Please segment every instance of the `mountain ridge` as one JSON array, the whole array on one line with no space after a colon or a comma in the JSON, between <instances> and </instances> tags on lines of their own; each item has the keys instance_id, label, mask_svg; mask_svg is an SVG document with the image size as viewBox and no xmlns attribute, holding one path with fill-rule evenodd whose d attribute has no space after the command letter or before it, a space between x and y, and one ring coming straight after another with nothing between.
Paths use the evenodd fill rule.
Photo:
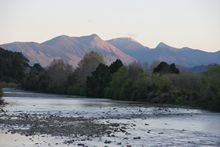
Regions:
<instances>
[{"instance_id":1,"label":"mountain ridge","mask_svg":"<svg viewBox=\"0 0 220 147\"><path fill-rule=\"evenodd\" d=\"M144 53L139 52L140 54L141 55L137 55L134 51L125 49L125 48L121 46L121 38L117 39L114 39L114 41L109 40L111 41L109 42L115 45L115 46L131 56L135 57L137 60L143 62L147 62L148 64L152 64L156 61L165 61L169 63L175 63L183 66L190 67L213 64L217 63L218 65L220 62L220 51L214 52L208 52L197 49L195 49L187 47L179 48L173 47L162 42L161 42L154 48L149 48L142 45L145 48ZM138 48L138 46L135 47Z\"/></svg>"},{"instance_id":2,"label":"mountain ridge","mask_svg":"<svg viewBox=\"0 0 220 147\"><path fill-rule=\"evenodd\" d=\"M136 61L144 63L152 64L156 61L165 61L169 63L176 63L176 64L188 67L220 63L220 51L212 52L203 51L198 49L194 49L187 47L179 48L173 47L162 42L161 42L154 48L150 48L129 37L122 37L108 40L104 40L100 38L97 34L92 34L86 36L72 37L65 35L60 35L48 40L41 43L33 42L14 42L0 45L2 47L8 50L19 52L21 52L29 59L31 64L39 63L43 66L48 66L53 59L58 59L60 58L64 60L75 67L76 67L78 63L83 57L87 53L91 51L95 51L103 55L106 59L108 64L113 61L119 58L126 64Z\"/></svg>"},{"instance_id":3,"label":"mountain ridge","mask_svg":"<svg viewBox=\"0 0 220 147\"><path fill-rule=\"evenodd\" d=\"M134 58L129 56L118 49L116 48L112 45L106 42L96 35L92 33L92 35L77 37L70 37L66 35L63 35L55 37L49 40L45 41L41 43L33 42L17 42L9 43L1 45L0 46L8 50L14 51L21 52L29 59L31 64L38 63L39 63L43 66L48 66L53 59L58 59L60 58L64 60L75 67L85 54L91 51L95 51L103 55L106 59L107 64L108 64L119 58L120 59L125 63L127 64L132 62L136 60Z\"/></svg>"}]
</instances>

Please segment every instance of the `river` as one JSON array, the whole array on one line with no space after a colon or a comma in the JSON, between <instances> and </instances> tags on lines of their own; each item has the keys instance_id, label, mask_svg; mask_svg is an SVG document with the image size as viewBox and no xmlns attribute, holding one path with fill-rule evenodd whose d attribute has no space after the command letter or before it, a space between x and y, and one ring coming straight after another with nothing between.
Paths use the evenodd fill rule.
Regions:
<instances>
[{"instance_id":1,"label":"river","mask_svg":"<svg viewBox=\"0 0 220 147\"><path fill-rule=\"evenodd\" d=\"M220 146L220 113L217 113L203 110L177 107L171 106L156 106L133 102L120 101L105 99L98 99L60 95L44 94L5 88L3 98L7 104L3 108L4 112L0 112L0 147L35 146L33 147L42 146Z\"/></svg>"}]
</instances>

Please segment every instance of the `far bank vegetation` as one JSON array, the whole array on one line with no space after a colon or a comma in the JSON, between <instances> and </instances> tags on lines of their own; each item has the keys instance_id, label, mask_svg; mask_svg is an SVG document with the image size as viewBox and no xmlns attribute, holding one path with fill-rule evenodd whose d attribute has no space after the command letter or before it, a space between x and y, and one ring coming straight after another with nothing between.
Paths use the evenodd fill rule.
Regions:
<instances>
[{"instance_id":1,"label":"far bank vegetation","mask_svg":"<svg viewBox=\"0 0 220 147\"><path fill-rule=\"evenodd\" d=\"M179 70L174 63L170 64L163 62L159 62L150 68L146 68L146 64L142 64L134 62L129 65L124 65L119 59L108 65L105 64L105 59L99 54L95 52L87 53L75 69L70 65L69 65L62 60L54 60L48 67L44 68L38 64L34 64L33 66L28 65L28 60L21 54L17 52L15 56L12 52L0 50L0 51L5 53L0 59L0 82L12 82L20 85L23 89L41 92L54 93L73 95L78 95L99 98L103 97L120 100L142 101L148 103L185 105L203 108L211 110L220 111L220 65L211 65L207 72L199 73L186 73L179 71ZM19 64L15 68L13 64L15 62Z\"/></svg>"}]
</instances>

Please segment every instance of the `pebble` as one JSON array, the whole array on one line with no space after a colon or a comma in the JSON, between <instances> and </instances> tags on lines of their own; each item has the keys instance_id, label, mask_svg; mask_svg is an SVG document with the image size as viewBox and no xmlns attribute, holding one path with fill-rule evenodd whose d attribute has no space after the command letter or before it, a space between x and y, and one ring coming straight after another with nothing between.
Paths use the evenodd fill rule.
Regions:
<instances>
[{"instance_id":1,"label":"pebble","mask_svg":"<svg viewBox=\"0 0 220 147\"><path fill-rule=\"evenodd\" d=\"M131 135L131 133L126 132L125 135Z\"/></svg>"},{"instance_id":2,"label":"pebble","mask_svg":"<svg viewBox=\"0 0 220 147\"><path fill-rule=\"evenodd\" d=\"M105 144L109 144L113 141L105 140L104 144L105 142Z\"/></svg>"},{"instance_id":3,"label":"pebble","mask_svg":"<svg viewBox=\"0 0 220 147\"><path fill-rule=\"evenodd\" d=\"M140 135L139 137L133 137L133 139L141 139Z\"/></svg>"},{"instance_id":4,"label":"pebble","mask_svg":"<svg viewBox=\"0 0 220 147\"><path fill-rule=\"evenodd\" d=\"M119 130L124 133L126 132L126 131L122 129Z\"/></svg>"},{"instance_id":5,"label":"pebble","mask_svg":"<svg viewBox=\"0 0 220 147\"><path fill-rule=\"evenodd\" d=\"M122 126L121 129L126 129L126 127Z\"/></svg>"}]
</instances>

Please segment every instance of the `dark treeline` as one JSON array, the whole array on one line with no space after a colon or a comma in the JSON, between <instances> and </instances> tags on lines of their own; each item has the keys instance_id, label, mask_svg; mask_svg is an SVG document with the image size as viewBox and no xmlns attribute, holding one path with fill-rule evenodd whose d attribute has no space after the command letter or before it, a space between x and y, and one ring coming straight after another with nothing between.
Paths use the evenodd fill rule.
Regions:
<instances>
[{"instance_id":1,"label":"dark treeline","mask_svg":"<svg viewBox=\"0 0 220 147\"><path fill-rule=\"evenodd\" d=\"M151 103L187 105L213 110L220 111L220 65L212 66L207 72L199 74L187 73L181 73L176 67L174 63L170 65L165 62L162 62L153 68L152 74L147 73L141 64L137 63L133 63L127 66L123 65L122 61L117 60L110 65L106 65L102 56L94 52L92 52L85 55L85 56L80 62L77 68L74 70L70 65L66 64L61 60L55 60L48 68L44 69L37 64L33 66L23 85L25 89L44 92L59 93L74 95L81 95L91 97L103 97L121 100L143 101Z\"/></svg>"},{"instance_id":2,"label":"dark treeline","mask_svg":"<svg viewBox=\"0 0 220 147\"><path fill-rule=\"evenodd\" d=\"M1 48L0 49L0 81L11 82L19 83L20 82L24 79L26 70L27 70L27 67L29 67L28 62L28 60L20 53L8 51Z\"/></svg>"},{"instance_id":3,"label":"dark treeline","mask_svg":"<svg viewBox=\"0 0 220 147\"><path fill-rule=\"evenodd\" d=\"M91 97L104 97L114 99L123 100L142 101L150 103L186 105L198 107L211 110L220 111L220 65L211 66L207 72L197 74L189 73L182 73L176 68L175 64L168 64L165 62L161 62L157 64L153 68L152 72L146 71L146 67L138 63L133 63L129 65L125 65L119 60L117 60L110 65L106 65L103 57L97 53L91 52L86 54L75 69L61 60L54 60L48 68L43 68L38 64L36 64L26 70L25 75L22 79L21 84L23 89L42 92L55 93L74 95L81 95Z\"/></svg>"},{"instance_id":4,"label":"dark treeline","mask_svg":"<svg viewBox=\"0 0 220 147\"><path fill-rule=\"evenodd\" d=\"M1 87L5 85L4 83L21 83L24 79L29 66L28 64L28 60L20 53L13 52L5 50L1 48L0 49L0 97L2 96L2 91ZM3 102L3 101L4 100L0 99L0 104L4 103Z\"/></svg>"}]
</instances>

